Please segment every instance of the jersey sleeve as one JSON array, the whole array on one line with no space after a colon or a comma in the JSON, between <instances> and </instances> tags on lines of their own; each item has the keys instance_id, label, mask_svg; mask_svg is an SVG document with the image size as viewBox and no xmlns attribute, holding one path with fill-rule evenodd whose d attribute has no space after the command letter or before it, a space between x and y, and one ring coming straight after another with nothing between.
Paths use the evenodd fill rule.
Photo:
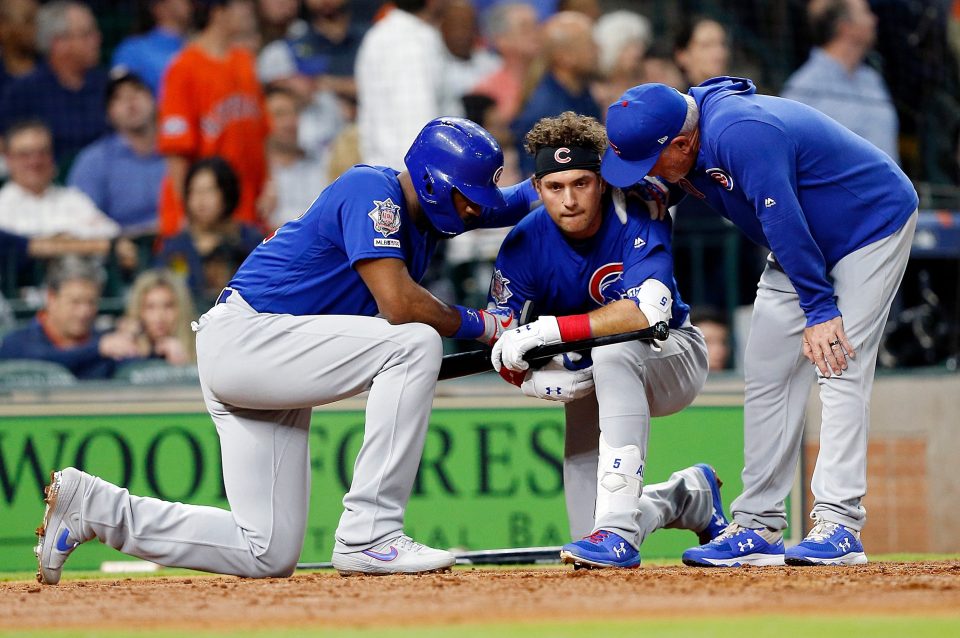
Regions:
<instances>
[{"instance_id":1,"label":"jersey sleeve","mask_svg":"<svg viewBox=\"0 0 960 638\"><path fill-rule=\"evenodd\" d=\"M159 106L159 128L157 140L157 146L160 153L171 155L181 155L191 157L197 154L200 144L200 136L199 125L200 115L193 102L192 75L180 57L169 68L164 79Z\"/></svg>"},{"instance_id":2,"label":"jersey sleeve","mask_svg":"<svg viewBox=\"0 0 960 638\"><path fill-rule=\"evenodd\" d=\"M365 259L394 258L405 260L412 247L403 245L409 236L402 225L412 223L385 186L387 178L379 173L360 169L343 176L337 183L339 199L338 211L344 249L351 267L355 266L356 262Z\"/></svg>"},{"instance_id":3,"label":"jersey sleeve","mask_svg":"<svg viewBox=\"0 0 960 638\"><path fill-rule=\"evenodd\" d=\"M674 276L671 240L671 225L669 217L659 221L650 219L646 212L636 209L631 211L628 224L625 229L623 251L623 284L628 296L649 279L655 279L669 288L673 286Z\"/></svg>"},{"instance_id":4,"label":"jersey sleeve","mask_svg":"<svg viewBox=\"0 0 960 638\"><path fill-rule=\"evenodd\" d=\"M536 249L530 244L531 236L522 226L513 229L505 239L498 253L488 294L488 307L495 307L509 309L519 318L525 303L529 301L536 302L536 288L533 274L528 265Z\"/></svg>"},{"instance_id":5,"label":"jersey sleeve","mask_svg":"<svg viewBox=\"0 0 960 638\"><path fill-rule=\"evenodd\" d=\"M539 204L539 195L530 180L523 180L520 184L500 189L506 203L504 207L495 209L485 208L480 216L479 227L490 228L508 227L516 224L522 219L534 208Z\"/></svg>"},{"instance_id":6,"label":"jersey sleeve","mask_svg":"<svg viewBox=\"0 0 960 638\"><path fill-rule=\"evenodd\" d=\"M759 221L773 253L797 291L801 307L805 312L808 327L841 316L835 300L833 287L827 277L825 257L813 237L797 196L796 173L796 151L793 141L773 125L756 121L741 121L727 128L718 139L718 156L738 182L756 210Z\"/></svg>"}]
</instances>

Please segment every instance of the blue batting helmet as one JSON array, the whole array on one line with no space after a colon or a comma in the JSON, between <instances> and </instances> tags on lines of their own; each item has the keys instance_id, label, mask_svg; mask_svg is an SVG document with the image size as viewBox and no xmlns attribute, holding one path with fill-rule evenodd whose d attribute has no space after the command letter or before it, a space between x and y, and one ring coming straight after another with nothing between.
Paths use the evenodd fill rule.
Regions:
<instances>
[{"instance_id":1,"label":"blue batting helmet","mask_svg":"<svg viewBox=\"0 0 960 638\"><path fill-rule=\"evenodd\" d=\"M442 117L430 121L420 132L407 153L404 160L420 202L431 224L441 233L452 236L464 232L465 226L454 205L452 191L457 190L470 201L484 207L495 208L505 206L505 201L496 183L503 169L503 153L497 142L485 129L469 120L451 117Z\"/></svg>"}]
</instances>

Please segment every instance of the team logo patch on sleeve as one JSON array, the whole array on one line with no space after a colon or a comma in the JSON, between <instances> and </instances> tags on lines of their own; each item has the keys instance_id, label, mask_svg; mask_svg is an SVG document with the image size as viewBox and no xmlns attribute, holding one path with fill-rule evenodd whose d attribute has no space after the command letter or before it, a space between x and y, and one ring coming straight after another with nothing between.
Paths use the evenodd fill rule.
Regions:
<instances>
[{"instance_id":1,"label":"team logo patch on sleeve","mask_svg":"<svg viewBox=\"0 0 960 638\"><path fill-rule=\"evenodd\" d=\"M508 300L513 294L509 289L508 285L511 281L503 276L500 270L496 268L491 282L490 293L494 300L498 306L505 306Z\"/></svg>"},{"instance_id":2,"label":"team logo patch on sleeve","mask_svg":"<svg viewBox=\"0 0 960 638\"><path fill-rule=\"evenodd\" d=\"M367 214L373 222L375 231L387 237L398 232L401 226L400 207L392 202L392 198L388 198L382 201L374 200L374 208Z\"/></svg>"},{"instance_id":3,"label":"team logo patch on sleeve","mask_svg":"<svg viewBox=\"0 0 960 638\"><path fill-rule=\"evenodd\" d=\"M706 174L708 175L720 184L726 191L732 191L734 184L732 177L727 172L720 168L706 168Z\"/></svg>"},{"instance_id":4,"label":"team logo patch on sleeve","mask_svg":"<svg viewBox=\"0 0 960 638\"><path fill-rule=\"evenodd\" d=\"M164 118L161 124L161 129L163 134L169 136L177 136L182 135L188 132L188 123L184 117L174 115Z\"/></svg>"}]
</instances>

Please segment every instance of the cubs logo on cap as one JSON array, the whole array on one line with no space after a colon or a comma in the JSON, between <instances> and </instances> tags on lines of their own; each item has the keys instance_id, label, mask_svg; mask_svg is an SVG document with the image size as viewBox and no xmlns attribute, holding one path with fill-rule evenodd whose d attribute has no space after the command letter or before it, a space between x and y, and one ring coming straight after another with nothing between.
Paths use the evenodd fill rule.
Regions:
<instances>
[{"instance_id":1,"label":"cubs logo on cap","mask_svg":"<svg viewBox=\"0 0 960 638\"><path fill-rule=\"evenodd\" d=\"M664 84L650 83L634 87L625 92L618 101L610 105L607 111L606 125L610 148L603 154L601 174L612 185L622 187L633 185L643 179L656 163L660 154L679 133L683 126L687 113L687 102L685 97L675 89Z\"/></svg>"}]
</instances>

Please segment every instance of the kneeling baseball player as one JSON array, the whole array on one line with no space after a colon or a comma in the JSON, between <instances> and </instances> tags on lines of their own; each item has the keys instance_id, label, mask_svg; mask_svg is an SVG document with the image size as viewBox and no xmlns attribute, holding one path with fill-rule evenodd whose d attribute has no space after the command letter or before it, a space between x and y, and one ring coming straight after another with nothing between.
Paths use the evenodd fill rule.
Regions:
<instances>
[{"instance_id":1,"label":"kneeling baseball player","mask_svg":"<svg viewBox=\"0 0 960 638\"><path fill-rule=\"evenodd\" d=\"M167 502L130 495L127 490L70 467L54 473L46 494L47 507L38 535L39 581L56 585L67 557L80 544L95 538L125 553L165 565L250 577L291 576L302 549L308 515L311 474L308 438L312 408L369 390L363 439L335 539L332 563L341 574L418 573L448 569L456 561L451 553L423 546L404 534L404 514L421 457L442 355L440 335L491 341L510 319L441 303L418 283L440 238L458 234L471 227L512 225L528 212L536 195L529 183L501 191L496 185L504 162L500 147L486 131L466 119L440 118L425 125L405 157L406 171L360 165L352 168L326 189L301 217L286 224L253 251L211 309L195 325L201 390L220 437L224 486L231 510Z\"/></svg>"},{"instance_id":2,"label":"kneeling baseball player","mask_svg":"<svg viewBox=\"0 0 960 638\"><path fill-rule=\"evenodd\" d=\"M705 463L674 473L667 482L644 487L644 468L651 417L676 413L690 404L703 387L709 366L702 332L689 323L689 311L676 290L670 244L670 220L658 198L664 200L661 184L650 182L625 201L600 178L600 158L608 143L603 126L594 119L569 112L539 121L526 136L526 149L536 157L535 185L544 204L515 226L501 247L491 287L490 304L516 314L530 300L541 318L502 335L493 348L493 366L530 396L566 402L566 438L564 482L572 536L586 536L561 548L562 561L588 567L637 567L640 563L639 546L650 533L662 527L693 529L705 543L726 527L715 470ZM591 359L565 354L537 370L530 370L522 355L533 347L643 329L662 321L669 322L670 332L666 342L630 342L594 348Z\"/></svg>"}]
</instances>

